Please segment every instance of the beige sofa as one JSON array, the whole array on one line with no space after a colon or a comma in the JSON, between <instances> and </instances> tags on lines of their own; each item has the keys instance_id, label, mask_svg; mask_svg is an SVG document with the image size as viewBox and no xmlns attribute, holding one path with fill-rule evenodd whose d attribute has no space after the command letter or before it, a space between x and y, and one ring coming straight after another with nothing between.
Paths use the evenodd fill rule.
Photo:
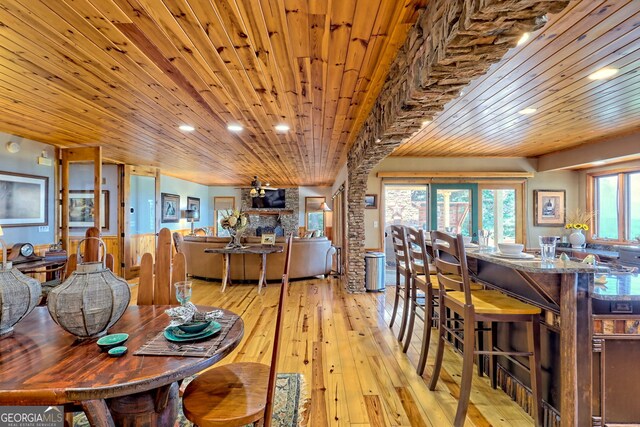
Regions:
<instances>
[{"instance_id":1,"label":"beige sofa","mask_svg":"<svg viewBox=\"0 0 640 427\"><path fill-rule=\"evenodd\" d=\"M335 249L326 237L317 238L294 238L291 256L290 279L303 278L330 274L333 256ZM195 277L221 280L223 267L223 254L204 253L205 248L219 248L227 245L229 238L202 236L184 236L180 249L185 255L188 274ZM252 254L232 254L231 259L231 280L238 280L257 281L260 274L260 255ZM276 238L276 244L284 246L284 252L267 255L267 280L280 280L283 274L286 245L285 238ZM261 237L248 237L243 240L248 245L260 245Z\"/></svg>"}]
</instances>

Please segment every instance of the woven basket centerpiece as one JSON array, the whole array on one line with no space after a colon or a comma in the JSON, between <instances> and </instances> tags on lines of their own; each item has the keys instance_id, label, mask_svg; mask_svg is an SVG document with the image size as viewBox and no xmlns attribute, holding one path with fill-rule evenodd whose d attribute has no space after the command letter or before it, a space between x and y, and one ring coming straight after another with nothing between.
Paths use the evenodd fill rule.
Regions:
<instances>
[{"instance_id":1,"label":"woven basket centerpiece","mask_svg":"<svg viewBox=\"0 0 640 427\"><path fill-rule=\"evenodd\" d=\"M12 267L12 263L6 261L7 257L6 245L2 239L0 239L0 244L2 244L2 264L0 264L0 336L7 334L13 330L13 326L30 313L37 304L41 295L41 286L38 280L29 277Z\"/></svg>"},{"instance_id":2,"label":"woven basket centerpiece","mask_svg":"<svg viewBox=\"0 0 640 427\"><path fill-rule=\"evenodd\" d=\"M98 239L103 249L103 254L107 253L102 239L93 238L82 239L79 245L77 254L78 260L77 270L66 280L49 293L47 305L50 314L54 321L68 332L82 339L98 337L105 334L110 327L121 318L129 303L130 299L130 291L128 283L123 279L118 277L106 267L105 256L101 262L94 262L82 263L80 257L80 248L83 241L90 239Z\"/></svg>"}]
</instances>

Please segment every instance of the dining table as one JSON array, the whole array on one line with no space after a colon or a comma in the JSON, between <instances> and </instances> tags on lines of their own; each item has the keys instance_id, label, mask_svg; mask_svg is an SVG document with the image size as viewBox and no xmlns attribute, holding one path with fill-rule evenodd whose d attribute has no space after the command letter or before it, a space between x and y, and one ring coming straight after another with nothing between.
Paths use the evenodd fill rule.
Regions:
<instances>
[{"instance_id":1,"label":"dining table","mask_svg":"<svg viewBox=\"0 0 640 427\"><path fill-rule=\"evenodd\" d=\"M270 245L263 244L259 245L253 245L238 247L207 248L203 251L206 253L216 253L223 254L223 275L221 292L225 291L227 284L231 284L231 255L236 254L257 254L261 256L261 271L258 283L258 293L260 293L263 286L267 284L266 278L267 260L267 255L273 253L278 253L283 252L284 247L280 245Z\"/></svg>"},{"instance_id":2,"label":"dining table","mask_svg":"<svg viewBox=\"0 0 640 427\"><path fill-rule=\"evenodd\" d=\"M13 333L0 337L0 405L43 406L65 406L65 412L79 409L83 410L91 426L173 426L178 413L179 393L179 382L211 366L222 359L238 346L244 334L243 320L231 311L220 309L220 323L225 325L217 335L216 345L201 355L176 352L152 355L142 350L152 342L159 342L171 319L164 311L172 306L150 306L130 306L119 320L109 329L109 333L125 333L130 336L124 344L129 351L121 357L111 357L96 344L97 338L81 340L61 329L52 319L45 307L37 307L14 327ZM214 311L215 307L198 306L199 311ZM182 346L165 343L178 351ZM197 343L203 347L207 346L207 340ZM222 319L230 319L226 324Z\"/></svg>"}]
</instances>

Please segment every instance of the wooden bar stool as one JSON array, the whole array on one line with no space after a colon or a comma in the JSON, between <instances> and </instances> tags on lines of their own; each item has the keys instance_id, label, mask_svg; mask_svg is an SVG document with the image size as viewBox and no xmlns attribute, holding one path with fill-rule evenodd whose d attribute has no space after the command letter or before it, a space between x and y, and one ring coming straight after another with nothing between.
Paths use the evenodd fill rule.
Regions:
<instances>
[{"instance_id":1,"label":"wooden bar stool","mask_svg":"<svg viewBox=\"0 0 640 427\"><path fill-rule=\"evenodd\" d=\"M540 309L494 290L472 290L462 236L453 237L438 231L431 232L435 264L440 287L439 300L439 335L436 360L429 388L435 391L442 363L445 339L445 334L449 333L455 341L463 342L463 366L459 400L454 423L455 427L463 426L469 402L473 373L474 356L486 354L490 356L490 374L492 378L492 386L495 387L495 356L528 356L530 379L534 403L533 415L536 426L542 426L541 368L540 363ZM489 350L475 350L475 322L526 322L527 327L528 351L512 352L501 351L495 348L495 333ZM463 328L452 328L448 326L446 316L447 308L463 318ZM519 367L526 367L518 362Z\"/></svg>"},{"instance_id":2,"label":"wooden bar stool","mask_svg":"<svg viewBox=\"0 0 640 427\"><path fill-rule=\"evenodd\" d=\"M199 427L228 427L241 426L251 423L270 427L273 409L272 404L275 393L277 360L280 346L280 339L285 309L284 305L288 290L288 279L293 235L288 236L284 271L277 313L271 365L247 362L230 364L208 370L197 376L187 387L183 396L183 408L185 416Z\"/></svg>"},{"instance_id":3,"label":"wooden bar stool","mask_svg":"<svg viewBox=\"0 0 640 427\"><path fill-rule=\"evenodd\" d=\"M396 285L394 303L389 327L393 327L399 304L399 300L403 298L403 307L401 315L401 321L398 336L399 341L403 340L406 327L409 309L409 299L410 283L412 274L407 247L407 240L405 227L401 225L391 225L391 239L395 257L396 267ZM404 277L404 284L401 283L401 277Z\"/></svg>"},{"instance_id":4,"label":"wooden bar stool","mask_svg":"<svg viewBox=\"0 0 640 427\"><path fill-rule=\"evenodd\" d=\"M409 259L412 275L410 282L410 291L408 329L403 351L407 353L412 336L416 315L424 321L423 338L417 373L422 376L427 360L431 330L433 326L433 314L434 306L437 306L437 297L439 293L439 287L435 273L430 267L424 238L425 234L424 230L418 230L412 227L406 227ZM419 303L420 297L424 297L424 304ZM417 312L422 308L422 317ZM422 296L418 293L422 291Z\"/></svg>"}]
</instances>

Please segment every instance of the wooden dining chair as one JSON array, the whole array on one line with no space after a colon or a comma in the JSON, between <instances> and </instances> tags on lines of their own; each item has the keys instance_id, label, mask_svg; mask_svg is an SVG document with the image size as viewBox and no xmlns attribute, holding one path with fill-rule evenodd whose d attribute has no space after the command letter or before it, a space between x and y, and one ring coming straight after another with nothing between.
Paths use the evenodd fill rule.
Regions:
<instances>
[{"instance_id":1,"label":"wooden dining chair","mask_svg":"<svg viewBox=\"0 0 640 427\"><path fill-rule=\"evenodd\" d=\"M443 232L431 231L431 238L440 291L439 296L439 334L436 360L429 386L430 390L435 390L442 365L445 340L445 335L449 333L454 342L463 342L463 366L458 405L454 422L454 427L463 427L469 402L472 382L474 357L478 355L488 355L490 359L490 372L492 387L496 387L496 355L508 357L510 361L529 371L534 405L533 416L536 426L542 426L541 368L540 363L540 308L520 301L495 290L472 290L463 239L459 233L455 238ZM495 331L495 322L526 322L528 347L526 351L502 351L497 348L495 332L490 332L490 348L486 350L476 350L476 322L491 322L491 331ZM447 309L461 317L463 324L462 328L450 327L446 316ZM521 356L530 358L528 367L511 356Z\"/></svg>"},{"instance_id":2,"label":"wooden dining chair","mask_svg":"<svg viewBox=\"0 0 640 427\"><path fill-rule=\"evenodd\" d=\"M231 427L262 422L265 427L271 426L273 400L275 393L277 362L280 348L281 334L285 309L284 305L288 291L289 271L293 233L288 237L284 271L277 311L272 354L270 366L261 363L245 362L230 364L208 370L197 376L187 387L183 395L183 408L185 416L199 427Z\"/></svg>"},{"instance_id":3,"label":"wooden dining chair","mask_svg":"<svg viewBox=\"0 0 640 427\"><path fill-rule=\"evenodd\" d=\"M169 229L163 227L158 234L155 258L149 253L145 253L141 258L139 276L137 300L137 305L178 305L173 285L177 282L186 280L186 261L185 254L181 252L173 254L172 245L172 237Z\"/></svg>"},{"instance_id":4,"label":"wooden dining chair","mask_svg":"<svg viewBox=\"0 0 640 427\"><path fill-rule=\"evenodd\" d=\"M389 328L393 328L399 305L399 300L403 298L403 306L401 314L401 321L398 336L399 341L403 340L407 322L409 310L409 300L410 284L412 273L407 246L407 240L405 227L401 225L393 225L390 227L392 244L396 265L396 282L394 302ZM404 277L404 281L400 280Z\"/></svg>"}]
</instances>

